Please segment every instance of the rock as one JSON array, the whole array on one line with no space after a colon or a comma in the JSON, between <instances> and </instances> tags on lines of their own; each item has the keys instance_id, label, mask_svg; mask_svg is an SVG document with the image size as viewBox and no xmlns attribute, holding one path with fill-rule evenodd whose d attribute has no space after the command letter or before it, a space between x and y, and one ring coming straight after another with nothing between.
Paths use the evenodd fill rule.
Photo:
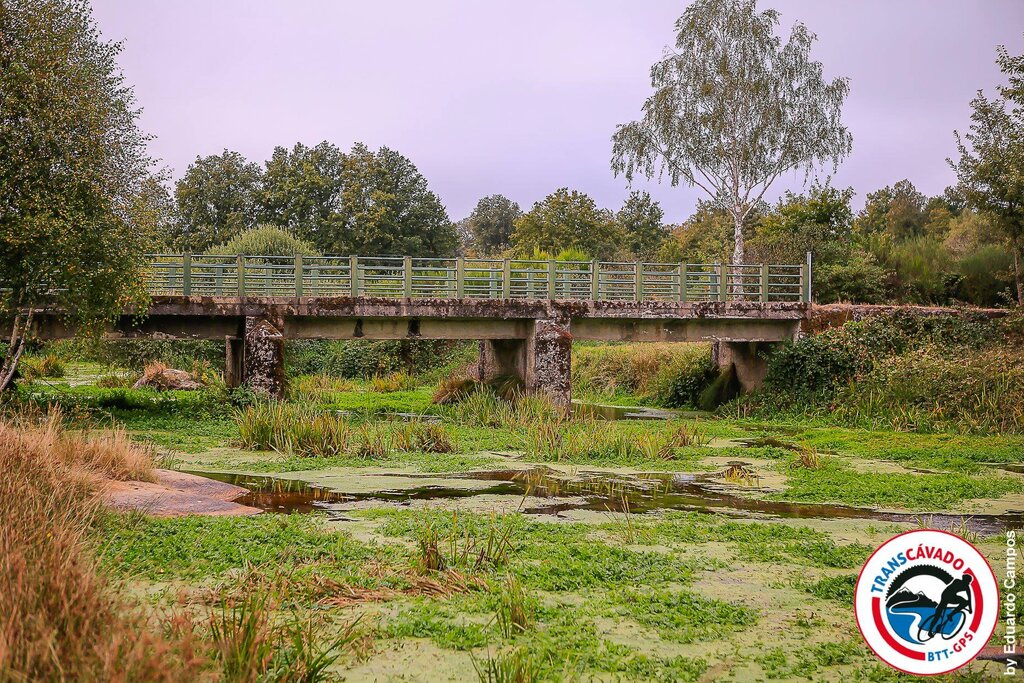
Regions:
<instances>
[{"instance_id":1,"label":"rock","mask_svg":"<svg viewBox=\"0 0 1024 683\"><path fill-rule=\"evenodd\" d=\"M150 387L162 390L197 390L203 388L202 384L197 381L186 371L164 367L152 369L148 366L142 377L134 384L132 388Z\"/></svg>"},{"instance_id":2,"label":"rock","mask_svg":"<svg viewBox=\"0 0 1024 683\"><path fill-rule=\"evenodd\" d=\"M107 505L122 510L138 510L154 516L169 517L188 515L229 516L260 514L261 510L234 502L236 498L249 493L244 488L185 473L154 469L155 482L128 481L107 481L102 489L102 496Z\"/></svg>"}]
</instances>

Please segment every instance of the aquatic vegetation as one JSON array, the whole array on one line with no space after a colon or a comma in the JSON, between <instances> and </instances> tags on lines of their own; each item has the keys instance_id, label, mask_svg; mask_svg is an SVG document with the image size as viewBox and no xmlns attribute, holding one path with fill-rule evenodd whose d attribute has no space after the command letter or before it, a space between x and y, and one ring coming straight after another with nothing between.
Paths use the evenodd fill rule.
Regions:
<instances>
[{"instance_id":1,"label":"aquatic vegetation","mask_svg":"<svg viewBox=\"0 0 1024 683\"><path fill-rule=\"evenodd\" d=\"M522 583L513 575L509 574L502 581L498 598L498 604L495 617L498 628L504 638L511 638L530 629L532 625L532 606Z\"/></svg>"},{"instance_id":2,"label":"aquatic vegetation","mask_svg":"<svg viewBox=\"0 0 1024 683\"><path fill-rule=\"evenodd\" d=\"M494 656L489 655L482 663L473 657L472 662L480 683L532 683L541 680L539 671L526 650L522 648L517 648L512 651Z\"/></svg>"},{"instance_id":3,"label":"aquatic vegetation","mask_svg":"<svg viewBox=\"0 0 1024 683\"><path fill-rule=\"evenodd\" d=\"M289 380L287 390L289 399L296 402L330 402L336 394L347 393L356 391L358 387L354 381L328 375L303 375Z\"/></svg>"},{"instance_id":4,"label":"aquatic vegetation","mask_svg":"<svg viewBox=\"0 0 1024 683\"><path fill-rule=\"evenodd\" d=\"M63 360L57 356L53 355L43 355L23 358L19 366L19 371L26 382L31 382L43 378L61 378L65 376L66 372L66 366Z\"/></svg>"},{"instance_id":5,"label":"aquatic vegetation","mask_svg":"<svg viewBox=\"0 0 1024 683\"><path fill-rule=\"evenodd\" d=\"M399 424L394 430L392 437L396 449L400 451L417 451L431 453L451 453L457 451L457 445L451 430L444 425L434 422L416 420Z\"/></svg>"},{"instance_id":6,"label":"aquatic vegetation","mask_svg":"<svg viewBox=\"0 0 1024 683\"><path fill-rule=\"evenodd\" d=\"M397 371L384 376L378 375L373 376L370 381L370 389L375 392L386 393L396 392L415 388L417 385L417 380L404 371Z\"/></svg>"}]
</instances>

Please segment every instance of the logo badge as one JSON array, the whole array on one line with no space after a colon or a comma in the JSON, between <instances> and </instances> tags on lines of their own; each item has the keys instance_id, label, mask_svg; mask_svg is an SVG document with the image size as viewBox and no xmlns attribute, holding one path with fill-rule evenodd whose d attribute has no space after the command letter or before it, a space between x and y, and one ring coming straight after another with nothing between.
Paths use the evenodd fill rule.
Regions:
<instances>
[{"instance_id":1,"label":"logo badge","mask_svg":"<svg viewBox=\"0 0 1024 683\"><path fill-rule=\"evenodd\" d=\"M987 560L973 545L952 533L936 530L915 530L898 535L881 545L870 557L862 569L855 588L855 610L858 627L867 644L880 659L902 672L917 675L936 675L950 672L964 666L978 655L993 635L998 618L999 604L997 580Z\"/></svg>"}]
</instances>

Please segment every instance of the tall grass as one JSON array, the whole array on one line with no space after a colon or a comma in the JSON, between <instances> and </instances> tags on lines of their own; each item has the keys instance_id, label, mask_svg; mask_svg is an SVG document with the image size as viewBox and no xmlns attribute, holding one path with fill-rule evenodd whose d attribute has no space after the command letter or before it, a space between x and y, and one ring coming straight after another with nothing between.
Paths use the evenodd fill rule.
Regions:
<instances>
[{"instance_id":1,"label":"tall grass","mask_svg":"<svg viewBox=\"0 0 1024 683\"><path fill-rule=\"evenodd\" d=\"M607 422L588 418L577 419L561 423L537 422L526 427L522 432L523 451L533 458L552 461L581 462L596 460L630 461L635 460L670 460L675 458L680 448L705 446L711 441L699 426L683 423L655 430L631 426L620 426L611 429Z\"/></svg>"},{"instance_id":2,"label":"tall grass","mask_svg":"<svg viewBox=\"0 0 1024 683\"><path fill-rule=\"evenodd\" d=\"M89 439L64 432L55 416L44 424L36 426L0 421L0 587L0 678L7 680L49 680L156 681L193 680L200 662L186 642L151 631L142 615L125 601L100 571L91 549L89 531L101 509L96 493L99 477L143 477L149 454L132 448L122 437Z\"/></svg>"},{"instance_id":3,"label":"tall grass","mask_svg":"<svg viewBox=\"0 0 1024 683\"><path fill-rule=\"evenodd\" d=\"M416 451L440 453L454 452L457 448L456 440L448 428L438 424L418 421L387 423L354 423L344 416L320 411L310 407L278 402L268 402L249 406L234 413L239 430L239 444L244 448L255 450L274 450L285 453L314 457L333 457L347 455L368 458L383 458L395 451Z\"/></svg>"},{"instance_id":4,"label":"tall grass","mask_svg":"<svg viewBox=\"0 0 1024 683\"><path fill-rule=\"evenodd\" d=\"M574 392L597 399L623 393L632 395L643 401L670 407L696 406L701 391L716 376L716 370L711 361L711 353L709 344L655 343L605 345L576 345L573 349L572 374Z\"/></svg>"}]
</instances>

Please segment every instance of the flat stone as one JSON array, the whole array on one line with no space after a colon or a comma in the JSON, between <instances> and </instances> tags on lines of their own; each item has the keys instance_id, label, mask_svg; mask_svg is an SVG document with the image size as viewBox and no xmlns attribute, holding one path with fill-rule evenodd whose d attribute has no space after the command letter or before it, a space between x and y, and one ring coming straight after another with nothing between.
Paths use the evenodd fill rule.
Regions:
<instances>
[{"instance_id":1,"label":"flat stone","mask_svg":"<svg viewBox=\"0 0 1024 683\"><path fill-rule=\"evenodd\" d=\"M231 502L248 493L248 490L243 487L192 474L172 470L160 469L154 469L156 483L166 488L193 495L207 497L222 501Z\"/></svg>"},{"instance_id":2,"label":"flat stone","mask_svg":"<svg viewBox=\"0 0 1024 683\"><path fill-rule=\"evenodd\" d=\"M247 492L244 488L191 475L165 470L155 470L157 482L125 481L109 481L104 485L101 495L106 504L116 509L127 511L136 510L158 517L172 517L189 515L226 516L259 514L262 510L232 502L236 498Z\"/></svg>"}]
</instances>

